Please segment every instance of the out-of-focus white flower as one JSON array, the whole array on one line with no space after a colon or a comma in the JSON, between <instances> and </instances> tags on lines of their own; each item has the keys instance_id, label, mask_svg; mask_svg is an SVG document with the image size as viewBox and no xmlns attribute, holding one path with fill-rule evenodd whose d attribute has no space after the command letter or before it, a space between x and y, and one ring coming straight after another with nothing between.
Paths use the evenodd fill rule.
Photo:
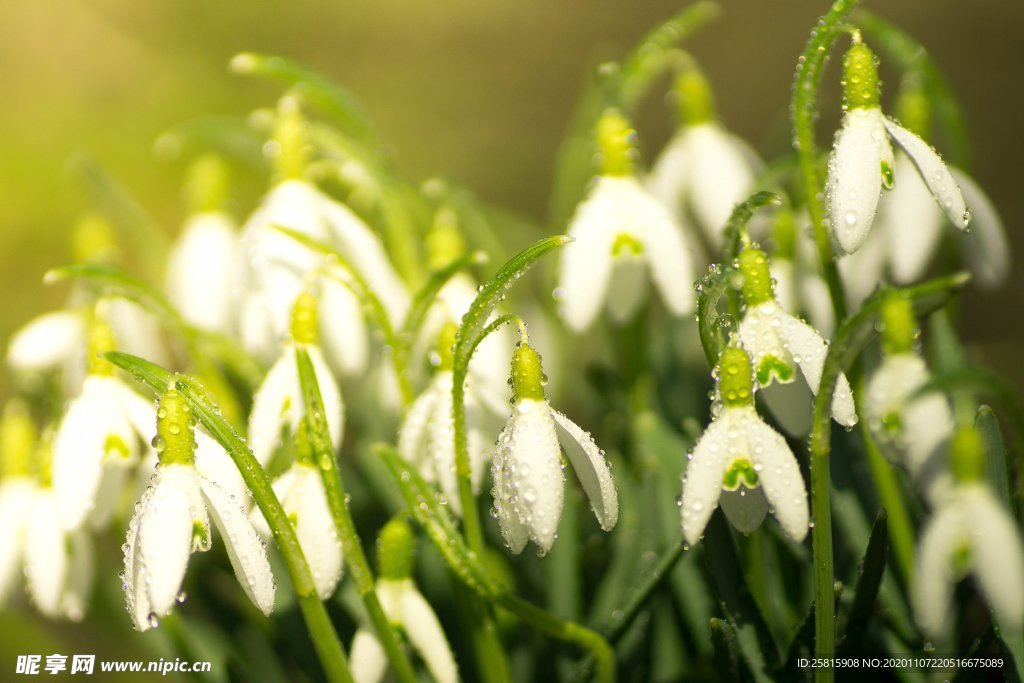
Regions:
<instances>
[{"instance_id":1,"label":"out-of-focus white flower","mask_svg":"<svg viewBox=\"0 0 1024 683\"><path fill-rule=\"evenodd\" d=\"M799 543L805 537L809 526L807 498L799 466L784 438L761 420L754 407L751 361L745 350L730 346L723 351L717 370L720 410L698 441L689 459L683 480L681 510L682 528L687 543L694 544L699 540L716 506L720 503L729 521L742 533L749 533L760 525L770 508L788 536Z\"/></svg>"},{"instance_id":2,"label":"out-of-focus white flower","mask_svg":"<svg viewBox=\"0 0 1024 683\"><path fill-rule=\"evenodd\" d=\"M235 260L238 254L235 220L223 211L209 211L192 215L187 221L179 238L168 257L167 274L167 290L170 299L186 320L204 329L225 333L231 332L234 315L232 295Z\"/></svg>"},{"instance_id":3,"label":"out-of-focus white flower","mask_svg":"<svg viewBox=\"0 0 1024 683\"><path fill-rule=\"evenodd\" d=\"M323 402L328 429L335 450L340 447L344 424L344 406L338 385L330 371L317 343L317 299L308 292L302 292L293 302L292 323L291 327L292 337L256 392L249 418L249 444L256 459L265 466L280 443L281 430L287 426L295 435L305 414L305 406L299 378L296 357L296 347L301 344L307 351L314 370Z\"/></svg>"},{"instance_id":4,"label":"out-of-focus white flower","mask_svg":"<svg viewBox=\"0 0 1024 683\"><path fill-rule=\"evenodd\" d=\"M30 476L24 475L4 476L0 484L0 539L4 539L0 546L0 604L5 603L18 577L24 552L25 533L31 517L36 489L35 483Z\"/></svg>"},{"instance_id":5,"label":"out-of-focus white flower","mask_svg":"<svg viewBox=\"0 0 1024 683\"><path fill-rule=\"evenodd\" d=\"M151 484L138 503L129 525L124 551L124 572L122 576L128 610L136 630L152 629L182 598L181 587L191 552L208 550L211 545L211 519L223 536L230 561L243 589L256 606L267 615L272 611L275 587L265 548L238 501L214 483L199 474L194 466L195 443L189 406L177 391L171 387L161 398L157 416L157 449L160 454L160 462Z\"/></svg>"},{"instance_id":6,"label":"out-of-focus white flower","mask_svg":"<svg viewBox=\"0 0 1024 683\"><path fill-rule=\"evenodd\" d=\"M53 446L53 487L63 529L74 530L87 520L96 528L106 525L116 506L129 466L137 462L141 441L148 444L154 436L154 406L125 385L114 373L116 368L97 354L115 348L109 328L97 320L92 326L89 346L91 369L82 386L81 393L69 403L55 435Z\"/></svg>"},{"instance_id":7,"label":"out-of-focus white flower","mask_svg":"<svg viewBox=\"0 0 1024 683\"><path fill-rule=\"evenodd\" d=\"M61 617L78 622L84 617L94 577L94 561L92 543L84 528L69 532L64 529L58 512L57 497L53 489L42 486L36 488L24 534L25 572L28 590L34 604L42 614L52 618Z\"/></svg>"},{"instance_id":8,"label":"out-of-focus white flower","mask_svg":"<svg viewBox=\"0 0 1024 683\"><path fill-rule=\"evenodd\" d=\"M327 500L320 472L315 465L305 462L297 462L273 483L273 489L295 530L304 555L312 572L318 595L325 600L331 596L341 578L343 569L343 556L342 547ZM261 511L255 508L251 514L252 524L265 539L271 537L271 531Z\"/></svg>"},{"instance_id":9,"label":"out-of-focus white flower","mask_svg":"<svg viewBox=\"0 0 1024 683\"><path fill-rule=\"evenodd\" d=\"M378 539L378 552L381 575L376 584L375 589L386 617L396 627L402 630L412 646L422 659L433 679L439 683L455 683L458 679L458 669L441 625L432 608L419 591L411 578L413 537L406 523L398 518L385 525ZM355 635L349 657L353 677L356 683L379 683L386 671L388 660L375 634L369 628L359 628Z\"/></svg>"},{"instance_id":10,"label":"out-of-focus white flower","mask_svg":"<svg viewBox=\"0 0 1024 683\"><path fill-rule=\"evenodd\" d=\"M945 503L934 512L922 534L916 564L912 595L917 621L925 633L932 638L941 639L953 622L950 614L953 589L956 582L968 573L974 574L983 593L987 598L1000 627L1007 633L1019 633L1024 621L1024 551L1018 530L1010 515L996 500L989 489L980 482L959 484Z\"/></svg>"},{"instance_id":11,"label":"out-of-focus white flower","mask_svg":"<svg viewBox=\"0 0 1024 683\"><path fill-rule=\"evenodd\" d=\"M774 297L767 258L759 248L747 247L741 253L739 259L743 282L742 291L746 308L738 330L739 342L750 354L753 360L757 382L764 389L775 383L785 384L796 380L796 368L800 370L810 390L816 395L821 382L824 363L827 352L827 343L814 328L783 310ZM840 374L832 400L832 417L843 426L850 427L858 422L851 389L845 375Z\"/></svg>"},{"instance_id":12,"label":"out-of-focus white flower","mask_svg":"<svg viewBox=\"0 0 1024 683\"><path fill-rule=\"evenodd\" d=\"M632 174L631 149L633 133L625 119L613 112L605 115L599 125L599 137L605 157L604 167L585 200L578 206L567 233L576 240L563 248L559 279L560 311L569 326L578 332L590 327L603 304L614 322L621 323L630 319L644 300L646 288L644 271L648 269L668 308L674 315L685 315L693 310L694 303L692 258L684 234L666 208L645 191Z\"/></svg>"},{"instance_id":13,"label":"out-of-focus white flower","mask_svg":"<svg viewBox=\"0 0 1024 683\"><path fill-rule=\"evenodd\" d=\"M564 503L564 479L560 455L560 443L580 482L602 529L609 531L615 526L618 516L618 498L608 463L591 436L564 415L552 409L544 396L540 356L528 344L522 343L513 354L512 377L515 401L512 414L499 437L492 465L494 513L498 520L505 540L512 552L519 553L531 539L543 554L550 550L555 538Z\"/></svg>"},{"instance_id":14,"label":"out-of-focus white flower","mask_svg":"<svg viewBox=\"0 0 1024 683\"><path fill-rule=\"evenodd\" d=\"M890 190L894 181L894 159L889 137L895 141L913 164L935 200L957 228L966 229L971 216L956 181L938 154L921 138L883 115L879 105L879 88L874 53L857 39L845 55L844 64L846 110L829 161L826 197L828 201L829 224L834 241L843 255L857 252L869 233L883 186ZM901 230L912 230L912 225L904 225Z\"/></svg>"}]
</instances>

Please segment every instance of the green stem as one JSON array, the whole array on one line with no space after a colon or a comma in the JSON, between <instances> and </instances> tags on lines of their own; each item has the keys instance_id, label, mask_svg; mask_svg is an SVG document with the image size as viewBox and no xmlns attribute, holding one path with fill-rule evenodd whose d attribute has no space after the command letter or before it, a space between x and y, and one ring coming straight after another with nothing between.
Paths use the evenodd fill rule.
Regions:
<instances>
[{"instance_id":1,"label":"green stem","mask_svg":"<svg viewBox=\"0 0 1024 683\"><path fill-rule=\"evenodd\" d=\"M325 416L325 410L314 369L306 349L301 345L296 345L295 356L306 409L307 423L310 427L310 439L324 486L328 503L356 589L360 596L377 633L378 638L398 679L404 683L415 683L417 679L414 670L384 612L375 590L373 573L359 538L348 506L343 482L335 460L334 451Z\"/></svg>"},{"instance_id":2,"label":"green stem","mask_svg":"<svg viewBox=\"0 0 1024 683\"><path fill-rule=\"evenodd\" d=\"M218 409L191 379L171 373L157 365L128 354L114 352L106 355L109 360L127 371L159 393L163 393L173 380L177 389L192 406L193 413L207 431L225 450L237 467L255 503L266 519L293 583L302 614L327 679L332 682L354 683L337 634L318 595L310 568L301 548L297 535L273 489L265 471L235 430L219 413Z\"/></svg>"},{"instance_id":3,"label":"green stem","mask_svg":"<svg viewBox=\"0 0 1024 683\"><path fill-rule=\"evenodd\" d=\"M843 321L847 315L845 294L835 263L829 234L825 224L824 210L820 196L822 184L818 169L818 156L815 142L814 125L817 114L817 100L822 70L829 47L842 31L848 15L858 0L837 0L821 19L812 33L798 62L794 82L792 106L794 141L798 156L804 195L813 228L818 255L824 278L828 286L836 321Z\"/></svg>"},{"instance_id":4,"label":"green stem","mask_svg":"<svg viewBox=\"0 0 1024 683\"><path fill-rule=\"evenodd\" d=\"M616 680L615 655L607 640L598 633L577 623L557 617L511 593L502 593L496 597L497 604L507 609L537 629L561 640L575 643L589 651L595 662L597 670L597 679L602 683L611 683Z\"/></svg>"},{"instance_id":5,"label":"green stem","mask_svg":"<svg viewBox=\"0 0 1024 683\"><path fill-rule=\"evenodd\" d=\"M810 470L811 484L811 509L814 526L812 532L812 544L815 605L815 657L820 658L831 658L835 652L834 582L830 482L830 447L826 436L823 447L812 445ZM815 680L819 683L833 680L834 672L829 666L815 669ZM819 438L811 443L818 444Z\"/></svg>"}]
</instances>

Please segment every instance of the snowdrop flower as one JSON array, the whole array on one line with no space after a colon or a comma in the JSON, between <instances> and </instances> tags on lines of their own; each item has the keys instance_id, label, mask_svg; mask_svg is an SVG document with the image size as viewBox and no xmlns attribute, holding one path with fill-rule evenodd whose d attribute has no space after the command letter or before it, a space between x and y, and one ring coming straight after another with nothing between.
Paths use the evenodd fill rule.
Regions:
<instances>
[{"instance_id":1,"label":"snowdrop flower","mask_svg":"<svg viewBox=\"0 0 1024 683\"><path fill-rule=\"evenodd\" d=\"M282 427L288 427L292 434L296 434L305 411L296 358L296 347L301 344L307 351L311 360L323 400L329 432L335 451L340 447L344 423L344 406L339 388L324 359L318 343L318 301L312 293L304 290L294 302L291 317L291 340L285 345L282 353L270 370L254 396L250 414L248 435L250 448L261 465L266 466L279 444Z\"/></svg>"},{"instance_id":2,"label":"snowdrop flower","mask_svg":"<svg viewBox=\"0 0 1024 683\"><path fill-rule=\"evenodd\" d=\"M587 197L577 208L567 233L576 240L563 249L558 286L562 317L574 331L579 332L591 326L603 304L614 322L622 323L630 319L644 300L646 285L644 271L648 269L669 310L677 316L692 312L694 304L692 256L682 231L665 207L644 190L633 175L634 131L619 113L612 111L604 115L598 125L598 138L602 155L602 169Z\"/></svg>"},{"instance_id":3,"label":"snowdrop flower","mask_svg":"<svg viewBox=\"0 0 1024 683\"><path fill-rule=\"evenodd\" d=\"M117 369L99 354L115 349L114 339L110 329L102 320L96 319L90 327L89 354L90 368L79 395L70 402L56 432L53 445L53 488L63 529L69 530L78 529L87 519L96 529L106 524L115 509L128 469L138 458L140 440L148 444L153 438L153 405L134 392L115 373Z\"/></svg>"},{"instance_id":4,"label":"snowdrop flower","mask_svg":"<svg viewBox=\"0 0 1024 683\"><path fill-rule=\"evenodd\" d=\"M343 556L342 547L328 503L320 471L315 463L308 439L308 424L303 420L296 436L296 461L284 474L274 481L273 489L295 530L304 555L311 569L318 595L325 600L331 596L341 578L343 569ZM252 524L263 537L269 539L272 533L261 511L257 507L251 514Z\"/></svg>"},{"instance_id":5,"label":"snowdrop flower","mask_svg":"<svg viewBox=\"0 0 1024 683\"><path fill-rule=\"evenodd\" d=\"M828 344L814 328L782 309L774 296L767 258L761 250L755 247L746 247L741 252L739 260L742 277L742 294L746 307L738 329L739 342L752 358L759 387L766 388L774 383L783 384L794 382L798 368L811 391L816 394L820 385ZM840 374L832 400L832 418L847 428L856 424L857 418L851 390L845 375Z\"/></svg>"},{"instance_id":6,"label":"snowdrop flower","mask_svg":"<svg viewBox=\"0 0 1024 683\"><path fill-rule=\"evenodd\" d=\"M223 208L226 192L226 166L220 159L211 155L199 159L193 164L188 188L193 212L186 222L181 234L168 257L167 272L167 289L169 298L187 321L201 328L226 334L232 332L233 312L232 290L235 262L238 250L235 220Z\"/></svg>"},{"instance_id":7,"label":"snowdrop flower","mask_svg":"<svg viewBox=\"0 0 1024 683\"><path fill-rule=\"evenodd\" d=\"M383 528L378 539L378 550L380 575L375 588L385 614L391 623L402 630L413 647L423 660L433 679L439 683L455 683L458 679L458 669L439 620L410 577L413 563L414 538L406 522L396 517ZM355 634L349 658L353 677L356 683L379 683L385 674L388 662L385 652L371 629L361 627Z\"/></svg>"},{"instance_id":8,"label":"snowdrop flower","mask_svg":"<svg viewBox=\"0 0 1024 683\"><path fill-rule=\"evenodd\" d=\"M929 381L930 375L924 361L915 350L916 324L910 302L894 292L886 300L882 310L882 340L884 355L881 364L867 382L864 408L869 427L882 448L894 461L906 467L931 504L936 505L953 484L946 464L946 446L954 431L954 418L946 397L937 391L916 397L917 392Z\"/></svg>"},{"instance_id":9,"label":"snowdrop flower","mask_svg":"<svg viewBox=\"0 0 1024 683\"><path fill-rule=\"evenodd\" d=\"M511 416L498 438L497 449L492 462L494 510L506 543L513 553L520 553L530 539L536 544L542 554L550 550L555 538L563 507L564 481L559 444L563 448L590 502L601 528L608 532L615 526L618 516L618 500L609 465L591 436L561 413L553 410L545 398L540 355L524 340L513 354L512 375L514 406Z\"/></svg>"},{"instance_id":10,"label":"snowdrop flower","mask_svg":"<svg viewBox=\"0 0 1024 683\"><path fill-rule=\"evenodd\" d=\"M882 187L890 190L894 184L894 160L889 138L895 141L912 162L932 195L955 226L965 230L971 217L956 181L937 153L921 138L883 115L879 105L880 89L874 53L857 37L844 57L844 103L846 111L829 160L827 186L828 214L831 233L840 253L849 254L856 252L867 236L873 221Z\"/></svg>"},{"instance_id":11,"label":"snowdrop flower","mask_svg":"<svg viewBox=\"0 0 1024 683\"><path fill-rule=\"evenodd\" d=\"M293 301L308 284L308 275L322 266L323 257L278 231L275 226L286 227L336 247L379 297L394 325L400 324L409 305L409 295L388 259L380 240L358 216L302 178L304 159L303 124L295 100L287 97L282 100L277 129L278 163L282 180L268 194L242 229L240 269L242 297L240 328L244 344L253 352L266 358L271 358L288 329L290 310ZM365 369L368 353L365 324L360 303L349 289L329 278L321 278L321 305L332 313L321 317L321 330L328 356L346 373L357 373Z\"/></svg>"},{"instance_id":12,"label":"snowdrop flower","mask_svg":"<svg viewBox=\"0 0 1024 683\"><path fill-rule=\"evenodd\" d=\"M982 592L987 598L999 627L1007 634L1019 633L1024 622L1024 549L1019 532L1011 516L982 481L985 466L982 439L973 428L960 430L953 438L952 459L958 482L947 501L934 512L922 534L917 558L912 597L917 620L925 634L937 640L944 637L951 622L951 599L955 583L969 573L975 574Z\"/></svg>"},{"instance_id":13,"label":"snowdrop flower","mask_svg":"<svg viewBox=\"0 0 1024 683\"><path fill-rule=\"evenodd\" d=\"M195 446L192 415L188 404L172 385L161 397L156 422L156 440L160 461L151 484L138 503L129 525L124 551L124 571L122 578L128 610L135 628L143 631L157 626L160 618L170 613L176 603L182 600L181 589L190 554L211 548L211 518L223 536L230 561L243 589L255 605L265 614L272 612L275 587L265 548L238 502L217 485L199 474L194 466Z\"/></svg>"},{"instance_id":14,"label":"snowdrop flower","mask_svg":"<svg viewBox=\"0 0 1024 683\"><path fill-rule=\"evenodd\" d=\"M26 408L20 401L12 400L6 404L0 426L0 509L0 600L0 604L4 603L16 581L23 556L26 529L29 523L37 486L32 471L32 454L36 439L35 428Z\"/></svg>"},{"instance_id":15,"label":"snowdrop flower","mask_svg":"<svg viewBox=\"0 0 1024 683\"><path fill-rule=\"evenodd\" d=\"M807 496L798 464L785 439L762 421L754 407L753 374L749 355L741 348L729 346L722 353L717 370L717 389L720 408L689 456L682 487L681 521L686 542L692 545L699 540L716 506L720 503L729 521L742 533L749 533L760 526L770 507L787 535L796 542L803 541L809 526Z\"/></svg>"},{"instance_id":16,"label":"snowdrop flower","mask_svg":"<svg viewBox=\"0 0 1024 683\"><path fill-rule=\"evenodd\" d=\"M399 433L398 451L409 462L416 465L426 481L439 484L446 499L457 514L462 514L455 468L454 432L452 394L453 378L452 353L457 327L449 323L442 332L437 351L441 357L439 369L427 389L415 400L407 413ZM473 371L476 366L471 362L465 390L467 434L473 489L478 493L485 463L492 452L494 434L500 430L501 422L507 411L507 403L493 392L486 379L476 377Z\"/></svg>"},{"instance_id":17,"label":"snowdrop flower","mask_svg":"<svg viewBox=\"0 0 1024 683\"><path fill-rule=\"evenodd\" d=\"M748 196L754 184L755 173L760 164L755 152L738 137L730 133L716 120L710 86L697 68L689 68L679 75L676 84L682 126L657 159L646 182L647 189L674 213L680 210L684 202L689 206L712 246L717 250L721 246L722 232L734 206Z\"/></svg>"}]
</instances>

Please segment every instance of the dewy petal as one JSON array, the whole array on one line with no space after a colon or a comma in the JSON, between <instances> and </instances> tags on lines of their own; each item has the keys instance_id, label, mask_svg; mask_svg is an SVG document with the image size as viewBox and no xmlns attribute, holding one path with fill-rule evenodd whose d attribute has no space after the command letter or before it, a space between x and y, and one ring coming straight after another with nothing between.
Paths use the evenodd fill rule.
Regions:
<instances>
[{"instance_id":1,"label":"dewy petal","mask_svg":"<svg viewBox=\"0 0 1024 683\"><path fill-rule=\"evenodd\" d=\"M647 276L645 263L642 256L626 253L621 253L612 258L612 273L607 295L607 309L611 320L616 324L621 325L631 320L646 297L647 283Z\"/></svg>"},{"instance_id":2,"label":"dewy petal","mask_svg":"<svg viewBox=\"0 0 1024 683\"><path fill-rule=\"evenodd\" d=\"M608 463L604 456L604 452L599 448L590 435L560 412L552 410L551 413L560 442L591 504L593 510L603 530L609 531L615 526L618 516L618 496Z\"/></svg>"},{"instance_id":3,"label":"dewy petal","mask_svg":"<svg viewBox=\"0 0 1024 683\"><path fill-rule=\"evenodd\" d=\"M17 576L21 563L25 540L25 531L31 518L34 497L36 488L34 482L26 477L11 477L0 482L0 539L4 539L0 543L0 605L4 605Z\"/></svg>"},{"instance_id":4,"label":"dewy petal","mask_svg":"<svg viewBox=\"0 0 1024 683\"><path fill-rule=\"evenodd\" d=\"M407 579L403 582L403 589L401 593L401 622L407 636L426 664L436 683L456 683L458 679L458 670L450 648L438 618L429 604L415 587L411 580Z\"/></svg>"},{"instance_id":5,"label":"dewy petal","mask_svg":"<svg viewBox=\"0 0 1024 683\"><path fill-rule=\"evenodd\" d=\"M763 422L752 408L748 408L743 427L760 485L769 504L774 510L774 515L788 536L796 542L803 541L809 527L809 516L806 491L798 463L784 438Z\"/></svg>"},{"instance_id":6,"label":"dewy petal","mask_svg":"<svg viewBox=\"0 0 1024 683\"><path fill-rule=\"evenodd\" d=\"M940 242L944 216L906 154L896 153L894 170L895 186L879 209L878 223L887 239L891 274L896 283L905 284L917 281L922 277Z\"/></svg>"},{"instance_id":7,"label":"dewy petal","mask_svg":"<svg viewBox=\"0 0 1024 683\"><path fill-rule=\"evenodd\" d=\"M748 195L754 180L752 170L746 157L731 135L717 123L710 122L690 127L686 133L694 167L698 171L690 174L688 198L698 221L716 249L720 247L722 231L734 206Z\"/></svg>"},{"instance_id":8,"label":"dewy petal","mask_svg":"<svg viewBox=\"0 0 1024 683\"><path fill-rule=\"evenodd\" d=\"M740 322L738 333L741 344L750 355L759 384L763 387L776 383L789 383L795 379L795 370L790 350L780 335L783 328L793 317L784 312L774 299L748 308ZM782 365L772 369L775 363ZM765 362L771 364L762 366Z\"/></svg>"},{"instance_id":9,"label":"dewy petal","mask_svg":"<svg viewBox=\"0 0 1024 683\"><path fill-rule=\"evenodd\" d=\"M57 368L74 357L84 340L85 328L82 315L71 311L58 311L45 314L34 319L13 334L9 342L7 353L7 365L15 370L34 371Z\"/></svg>"},{"instance_id":10,"label":"dewy petal","mask_svg":"<svg viewBox=\"0 0 1024 683\"><path fill-rule=\"evenodd\" d=\"M507 524L507 518L512 518L527 529L531 540L544 552L549 551L555 539L564 501L564 476L561 469L560 452L550 408L545 400L523 399L516 403L508 425L499 438L494 467L501 470L499 475L503 490L501 501L495 500L505 538L516 553L513 541L518 536L514 525Z\"/></svg>"},{"instance_id":11,"label":"dewy petal","mask_svg":"<svg viewBox=\"0 0 1024 683\"><path fill-rule=\"evenodd\" d=\"M195 430L196 443L195 460L195 466L198 473L202 476L211 480L236 499L241 506L248 507L251 501L246 484L233 460L215 440L199 429Z\"/></svg>"},{"instance_id":12,"label":"dewy petal","mask_svg":"<svg viewBox=\"0 0 1024 683\"><path fill-rule=\"evenodd\" d=\"M941 508L934 513L921 535L915 569L915 579L912 584L913 601L916 620L924 632L933 638L940 638L946 630L951 607L951 597L954 581L952 566L953 556L962 538L960 512L955 505Z\"/></svg>"},{"instance_id":13,"label":"dewy petal","mask_svg":"<svg viewBox=\"0 0 1024 683\"><path fill-rule=\"evenodd\" d=\"M331 278L320 278L320 293L319 308L321 312L319 322L323 349L332 367L337 368L341 374L350 375L359 374L366 369L369 352L366 325L358 298L344 285Z\"/></svg>"},{"instance_id":14,"label":"dewy petal","mask_svg":"<svg viewBox=\"0 0 1024 683\"><path fill-rule=\"evenodd\" d=\"M961 234L964 247L964 255L968 265L980 285L987 287L994 287L1002 283L1009 276L1011 261L1011 252L1003 222L993 203L978 185L965 173L951 166L950 170L955 180L959 185L971 214L970 231Z\"/></svg>"},{"instance_id":15,"label":"dewy petal","mask_svg":"<svg viewBox=\"0 0 1024 683\"><path fill-rule=\"evenodd\" d=\"M155 486L150 485L143 493L130 520L125 543L122 547L124 554L124 567L121 577L126 600L126 606L135 629L143 632L152 627L149 618L151 610L145 586L147 578L142 565L139 547L139 526L146 510L155 491Z\"/></svg>"},{"instance_id":16,"label":"dewy petal","mask_svg":"<svg viewBox=\"0 0 1024 683\"><path fill-rule=\"evenodd\" d=\"M732 526L742 533L747 534L751 533L761 525L768 512L768 502L762 488L747 489L743 485L735 491L723 490L719 502L724 513Z\"/></svg>"},{"instance_id":17,"label":"dewy petal","mask_svg":"<svg viewBox=\"0 0 1024 683\"><path fill-rule=\"evenodd\" d=\"M918 136L889 119L883 117L884 124L890 135L905 152L917 168L920 175L935 199L954 225L962 230L967 228L970 218L965 201L955 180L946 165L932 147Z\"/></svg>"},{"instance_id":18,"label":"dewy petal","mask_svg":"<svg viewBox=\"0 0 1024 683\"><path fill-rule=\"evenodd\" d=\"M989 489L982 485L965 486L961 493L966 517L966 532L970 534L973 571L976 575L1001 628L1010 633L1019 633L1024 619L1024 553L1019 532L1006 509L997 502Z\"/></svg>"},{"instance_id":19,"label":"dewy petal","mask_svg":"<svg viewBox=\"0 0 1024 683\"><path fill-rule=\"evenodd\" d=\"M168 257L167 269L167 289L169 298L186 320L205 329L226 333L230 332L233 317L231 292L234 263L237 252L235 225L231 216L224 212L212 211L195 214L188 219L177 242Z\"/></svg>"},{"instance_id":20,"label":"dewy petal","mask_svg":"<svg viewBox=\"0 0 1024 683\"><path fill-rule=\"evenodd\" d=\"M816 394L821 383L824 364L827 353L827 344L818 332L806 323L780 309L779 314L781 322L780 333L787 344L794 360L800 368L811 390ZM850 386L845 374L840 373L836 382L831 405L833 419L845 427L852 427L858 420Z\"/></svg>"},{"instance_id":21,"label":"dewy petal","mask_svg":"<svg viewBox=\"0 0 1024 683\"><path fill-rule=\"evenodd\" d=\"M318 470L309 466L297 464L290 469L295 472L295 479L286 497L281 499L289 518L293 519L300 545L312 572L318 595L325 600L332 595L342 575L343 565L342 547L326 497L322 480Z\"/></svg>"},{"instance_id":22,"label":"dewy petal","mask_svg":"<svg viewBox=\"0 0 1024 683\"><path fill-rule=\"evenodd\" d=\"M581 332L590 326L599 311L604 300L611 276L613 254L612 249L617 227L613 223L620 192L617 179L599 178L585 201L579 205L567 232L575 240L562 248L558 287L561 296L560 311L568 326L576 332Z\"/></svg>"},{"instance_id":23,"label":"dewy petal","mask_svg":"<svg viewBox=\"0 0 1024 683\"><path fill-rule=\"evenodd\" d=\"M722 414L710 424L698 441L688 462L683 480L681 516L683 532L687 543L692 545L698 542L719 500L722 487L722 480L728 463L730 443L730 431L735 428L730 422L730 410L723 409Z\"/></svg>"},{"instance_id":24,"label":"dewy petal","mask_svg":"<svg viewBox=\"0 0 1024 683\"><path fill-rule=\"evenodd\" d=\"M212 482L200 477L199 483L203 496L207 503L210 516L222 535L231 564L244 591L252 601L264 614L269 615L273 609L276 586L267 557L266 548L249 521L244 511L234 499Z\"/></svg>"},{"instance_id":25,"label":"dewy petal","mask_svg":"<svg viewBox=\"0 0 1024 683\"><path fill-rule=\"evenodd\" d=\"M355 683L379 683L383 678L387 668L388 662L387 656L375 635L370 629L361 628L356 631L352 644L349 656L349 662L351 673Z\"/></svg>"},{"instance_id":26,"label":"dewy petal","mask_svg":"<svg viewBox=\"0 0 1024 683\"><path fill-rule=\"evenodd\" d=\"M170 612L177 600L192 549L195 520L205 518L205 512L196 509L198 480L194 468L187 465L159 466L152 494L139 519L138 551L145 577L140 588L145 591L153 613L160 617Z\"/></svg>"},{"instance_id":27,"label":"dewy petal","mask_svg":"<svg viewBox=\"0 0 1024 683\"><path fill-rule=\"evenodd\" d=\"M830 231L842 254L855 253L866 237L873 222L882 186L881 161L891 152L884 127L884 118L878 108L859 108L848 111L844 116L828 165L827 194Z\"/></svg>"},{"instance_id":28,"label":"dewy petal","mask_svg":"<svg viewBox=\"0 0 1024 683\"><path fill-rule=\"evenodd\" d=\"M65 534L59 518L54 493L49 489L38 490L32 507L25 540L25 572L29 591L37 608L46 616L57 617L61 615L60 607L68 572L68 561Z\"/></svg>"},{"instance_id":29,"label":"dewy petal","mask_svg":"<svg viewBox=\"0 0 1024 683\"><path fill-rule=\"evenodd\" d=\"M494 509L505 541L511 551L516 554L520 553L525 547L529 539L529 531L526 525L519 517L510 501L515 494L511 474L506 468L505 460L508 454L508 449L502 446L511 440L511 432L514 424L510 421L498 437L498 449L492 460L492 470Z\"/></svg>"}]
</instances>

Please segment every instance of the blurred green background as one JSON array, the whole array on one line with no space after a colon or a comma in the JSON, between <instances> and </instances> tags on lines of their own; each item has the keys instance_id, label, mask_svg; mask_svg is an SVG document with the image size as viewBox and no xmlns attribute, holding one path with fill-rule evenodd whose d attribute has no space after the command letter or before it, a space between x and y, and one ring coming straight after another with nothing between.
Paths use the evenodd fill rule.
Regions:
<instances>
[{"instance_id":1,"label":"blurred green background","mask_svg":"<svg viewBox=\"0 0 1024 683\"><path fill-rule=\"evenodd\" d=\"M390 146L398 167L415 180L439 173L459 178L485 200L511 208L545 224L555 154L588 70L600 60L620 57L646 31L683 6L670 0L620 1L380 0L374 3L255 0L247 2L100 0L5 0L0 3L0 327L0 344L29 317L62 304L67 290L44 288L40 277L49 268L69 261L68 229L89 203L66 166L79 152L91 156L123 183L171 235L181 222L180 165L156 160L151 149L156 136L178 122L209 114L243 115L253 108L271 105L279 89L228 74L230 56L245 49L290 55L340 81L362 99ZM1012 280L997 292L968 292L962 310L962 329L984 360L1024 388L1024 366L1017 357L1024 338L1022 214L1021 70L1024 65L1024 4L1005 0L908 0L866 4L925 43L960 97L972 136L974 176L994 199L1007 224L1016 259ZM802 0L725 0L723 17L687 44L713 80L722 119L767 155L788 145L788 103L792 71L809 29L827 4ZM640 125L648 158L670 134L672 114L660 101L653 101ZM818 140L826 142L835 126L838 94L835 60L826 77L832 108L823 115ZM7 617L0 621L0 641L24 623ZM89 628L67 627L63 635L81 639ZM566 226L547 225L552 233Z\"/></svg>"}]
</instances>

